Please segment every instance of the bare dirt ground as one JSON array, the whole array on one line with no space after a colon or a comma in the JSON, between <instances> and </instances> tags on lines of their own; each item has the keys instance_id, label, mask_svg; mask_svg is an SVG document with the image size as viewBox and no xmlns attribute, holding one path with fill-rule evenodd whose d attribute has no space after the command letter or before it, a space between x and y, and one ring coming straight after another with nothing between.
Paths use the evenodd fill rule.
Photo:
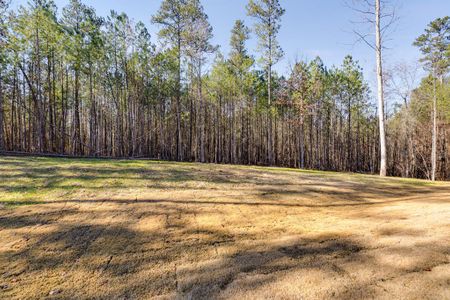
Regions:
<instances>
[{"instance_id":1,"label":"bare dirt ground","mask_svg":"<svg viewBox=\"0 0 450 300\"><path fill-rule=\"evenodd\" d=\"M139 161L113 161L2 157L0 164L0 299L35 299L39 298L72 299L258 299L265 298L288 299L368 299L450 299L450 184L390 178L384 179L372 176L266 168Z\"/></svg>"}]
</instances>

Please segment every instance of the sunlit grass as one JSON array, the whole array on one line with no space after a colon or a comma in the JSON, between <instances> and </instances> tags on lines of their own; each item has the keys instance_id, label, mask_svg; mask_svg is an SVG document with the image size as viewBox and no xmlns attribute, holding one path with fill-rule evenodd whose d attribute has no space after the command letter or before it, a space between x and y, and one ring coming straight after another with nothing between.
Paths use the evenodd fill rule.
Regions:
<instances>
[{"instance_id":1,"label":"sunlit grass","mask_svg":"<svg viewBox=\"0 0 450 300\"><path fill-rule=\"evenodd\" d=\"M375 175L369 175L335 172L272 167L242 166L230 166L210 164L199 164L146 160L120 160L49 158L31 157L20 158L13 157L0 157L0 202L9 206L15 206L21 203L28 203L33 204L42 201L48 201L81 197L97 197L101 195L113 196L117 193L127 190L137 194L144 191L173 188L171 189L196 188L209 188L235 186L252 180L251 175L247 175L243 178L232 173L237 170L251 171L257 174L292 174L296 176L307 176L312 179L316 178L322 180L340 180L360 184L395 187L426 186L440 185L440 183L434 183L423 180L399 178L381 178ZM230 174L220 173L221 170Z\"/></svg>"}]
</instances>

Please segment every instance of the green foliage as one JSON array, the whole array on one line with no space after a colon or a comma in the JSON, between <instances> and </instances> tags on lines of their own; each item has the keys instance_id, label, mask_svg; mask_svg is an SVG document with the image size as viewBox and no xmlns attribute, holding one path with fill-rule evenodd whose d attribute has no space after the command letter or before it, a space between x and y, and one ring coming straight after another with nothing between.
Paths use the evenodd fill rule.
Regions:
<instances>
[{"instance_id":1,"label":"green foliage","mask_svg":"<svg viewBox=\"0 0 450 300\"><path fill-rule=\"evenodd\" d=\"M169 49L157 52L151 57L150 65L152 69L150 87L150 98L155 105L158 104L164 105L165 100L176 94L175 86L176 86L177 69L176 52L174 49Z\"/></svg>"},{"instance_id":2,"label":"green foliage","mask_svg":"<svg viewBox=\"0 0 450 300\"><path fill-rule=\"evenodd\" d=\"M265 66L269 65L271 66L277 63L283 56L283 51L277 40L277 35L281 26L281 17L284 15L285 11L281 6L279 0L250 0L247 6L247 14L255 18L257 22L255 25L255 33L258 38L258 50L262 53L261 61Z\"/></svg>"},{"instance_id":3,"label":"green foliage","mask_svg":"<svg viewBox=\"0 0 450 300\"><path fill-rule=\"evenodd\" d=\"M160 8L156 14L152 18L152 23L157 24L161 26L159 33L160 38L167 42L171 43L173 47L177 48L181 48L185 43L183 39L188 28L190 9L188 4L190 0L163 0L161 4ZM177 49L178 53L182 49Z\"/></svg>"},{"instance_id":4,"label":"green foliage","mask_svg":"<svg viewBox=\"0 0 450 300\"><path fill-rule=\"evenodd\" d=\"M441 77L449 71L450 65L450 17L447 16L443 18L438 18L430 23L426 29L424 34L418 37L414 43L421 51L424 56L421 60L430 71L437 77Z\"/></svg>"},{"instance_id":5,"label":"green foliage","mask_svg":"<svg viewBox=\"0 0 450 300\"><path fill-rule=\"evenodd\" d=\"M99 26L96 29L97 22L100 26L100 21L96 19L93 9L86 6L78 0L71 0L68 6L63 9L63 16L62 21L63 27L67 34L67 41L66 43L68 58L72 63L74 70L80 70L85 67L83 64L85 56L88 54L90 49L100 42L95 38L99 35L95 33Z\"/></svg>"},{"instance_id":6,"label":"green foliage","mask_svg":"<svg viewBox=\"0 0 450 300\"><path fill-rule=\"evenodd\" d=\"M250 32L249 28L246 26L242 20L236 20L235 24L231 32L230 45L231 49L227 63L228 68L233 82L233 89L236 98L243 99L247 99L251 91L253 78L252 79L251 69L254 63L254 59L249 55L246 46L246 42L248 41Z\"/></svg>"},{"instance_id":7,"label":"green foliage","mask_svg":"<svg viewBox=\"0 0 450 300\"><path fill-rule=\"evenodd\" d=\"M214 61L210 74L206 76L205 81L207 88L208 93L212 100L216 103L223 100L229 96L229 92L232 90L234 82L233 81L232 74L229 67L222 54L218 53Z\"/></svg>"},{"instance_id":8,"label":"green foliage","mask_svg":"<svg viewBox=\"0 0 450 300\"><path fill-rule=\"evenodd\" d=\"M60 52L65 41L61 26L57 21L56 14L56 8L52 1L35 1L30 8L21 7L16 17L11 20L11 26L8 38L10 50L12 50L17 60L19 52L26 53L26 50L29 50L28 55L34 56L38 54L42 57L48 56L53 51Z\"/></svg>"},{"instance_id":9,"label":"green foliage","mask_svg":"<svg viewBox=\"0 0 450 300\"><path fill-rule=\"evenodd\" d=\"M213 30L210 24L207 16L199 0L190 0L188 3L189 16L187 26L187 30L182 33L186 46L186 55L197 61L197 64L201 64L205 61L203 55L206 53L212 53L218 48L214 46L209 42L213 37Z\"/></svg>"},{"instance_id":10,"label":"green foliage","mask_svg":"<svg viewBox=\"0 0 450 300\"><path fill-rule=\"evenodd\" d=\"M434 77L430 75L424 78L423 78L419 86L413 91L410 104L412 112L411 114L419 124L429 124L432 107L432 102L434 90ZM444 123L450 123L450 100L450 84L447 78L442 84L436 83L437 102L438 118Z\"/></svg>"},{"instance_id":11,"label":"green foliage","mask_svg":"<svg viewBox=\"0 0 450 300\"><path fill-rule=\"evenodd\" d=\"M252 32L241 19L236 21L231 31L229 53L222 55L212 43L213 30L200 0L163 0L151 22L159 27L158 40L153 40L143 22L136 23L124 13L112 11L105 19L96 15L96 11L79 0L71 0L59 15L53 0L35 0L15 11L6 11L7 2L0 0L0 55L3 104L5 113L3 121L6 143L10 149L92 155L119 156L135 155L196 160L205 152L201 161L259 164L274 163L287 166L299 166L300 151L304 160L303 167L344 169L372 172L378 167L375 162L377 153L375 106L370 102L371 95L359 63L350 56L346 56L341 66L327 68L321 58L297 62L286 77L272 74L272 67L284 56L277 39L284 10L278 0L248 0L247 13L255 20L254 31L257 38L262 67L258 67L246 46ZM429 128L433 83L436 87L439 126L450 122L450 90L448 82L449 56L449 17L432 22L415 43L423 52L425 65L433 74L425 79L413 94L410 108L399 107L397 112L389 118L389 129L402 127L405 115L413 114L411 124ZM267 159L273 143L277 162ZM365 165L355 165L352 160L359 156ZM213 53L215 57L211 64L206 63ZM421 153L429 153L424 145ZM420 158L424 166L427 159Z\"/></svg>"},{"instance_id":12,"label":"green foliage","mask_svg":"<svg viewBox=\"0 0 450 300\"><path fill-rule=\"evenodd\" d=\"M253 59L248 53L246 46L246 42L248 41L250 32L249 28L246 26L242 20L236 20L236 21L231 33L230 44L231 50L229 55L229 59L230 67L232 71L239 80L245 80L246 74L248 74L250 70L254 63Z\"/></svg>"},{"instance_id":13,"label":"green foliage","mask_svg":"<svg viewBox=\"0 0 450 300\"><path fill-rule=\"evenodd\" d=\"M9 1L5 0L0 0L0 72L2 71L5 66L7 57L6 49L8 25L7 16L7 12L9 4Z\"/></svg>"}]
</instances>

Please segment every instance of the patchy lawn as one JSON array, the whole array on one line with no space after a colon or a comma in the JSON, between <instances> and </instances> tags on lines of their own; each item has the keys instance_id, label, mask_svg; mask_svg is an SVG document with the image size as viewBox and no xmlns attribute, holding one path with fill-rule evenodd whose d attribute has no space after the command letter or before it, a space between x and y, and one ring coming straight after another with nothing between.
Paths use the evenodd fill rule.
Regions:
<instances>
[{"instance_id":1,"label":"patchy lawn","mask_svg":"<svg viewBox=\"0 0 450 300\"><path fill-rule=\"evenodd\" d=\"M10 299L61 298L91 299L180 298L248 298L359 298L450 299L450 184L338 173L269 168L142 161L88 160L0 157L0 298Z\"/></svg>"}]
</instances>

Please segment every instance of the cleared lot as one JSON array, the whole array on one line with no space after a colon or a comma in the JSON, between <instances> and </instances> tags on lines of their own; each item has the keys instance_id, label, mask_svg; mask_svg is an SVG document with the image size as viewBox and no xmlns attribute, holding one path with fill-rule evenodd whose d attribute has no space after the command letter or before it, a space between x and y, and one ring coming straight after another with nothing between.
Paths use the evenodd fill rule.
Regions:
<instances>
[{"instance_id":1,"label":"cleared lot","mask_svg":"<svg viewBox=\"0 0 450 300\"><path fill-rule=\"evenodd\" d=\"M65 159L2 157L0 163L0 298L16 299L51 298L102 298L106 299L165 298L313 298L381 298L450 299L450 184L391 178L383 179L373 176L267 168L140 161L75 160Z\"/></svg>"}]
</instances>

